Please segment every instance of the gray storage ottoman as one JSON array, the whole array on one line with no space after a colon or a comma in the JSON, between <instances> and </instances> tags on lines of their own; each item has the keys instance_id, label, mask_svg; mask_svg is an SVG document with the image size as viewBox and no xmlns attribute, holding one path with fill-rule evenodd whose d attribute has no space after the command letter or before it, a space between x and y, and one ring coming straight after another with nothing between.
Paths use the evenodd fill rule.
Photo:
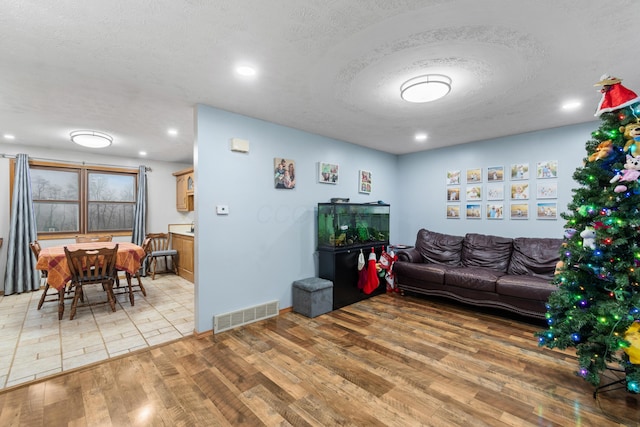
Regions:
<instances>
[{"instance_id":1,"label":"gray storage ottoman","mask_svg":"<svg viewBox=\"0 0 640 427\"><path fill-rule=\"evenodd\" d=\"M312 318L332 311L333 305L333 283L329 280L313 277L295 281L293 284L293 311Z\"/></svg>"}]
</instances>

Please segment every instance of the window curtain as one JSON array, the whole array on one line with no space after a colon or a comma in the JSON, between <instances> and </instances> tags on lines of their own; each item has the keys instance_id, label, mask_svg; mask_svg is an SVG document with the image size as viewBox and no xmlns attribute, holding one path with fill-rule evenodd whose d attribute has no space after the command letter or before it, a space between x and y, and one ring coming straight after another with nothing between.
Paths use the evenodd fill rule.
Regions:
<instances>
[{"instance_id":1,"label":"window curtain","mask_svg":"<svg viewBox=\"0 0 640 427\"><path fill-rule=\"evenodd\" d=\"M146 166L139 166L137 196L134 214L134 220L132 234L132 243L139 245L142 245L146 235L146 221L147 201ZM146 269L146 258L141 266L140 274L143 274Z\"/></svg>"},{"instance_id":2,"label":"window curtain","mask_svg":"<svg viewBox=\"0 0 640 427\"><path fill-rule=\"evenodd\" d=\"M19 153L16 157L14 179L13 196L11 208L10 229L7 250L7 259L4 284L4 295L40 290L40 275L35 269L36 261L28 243L37 240L37 230L33 205L28 155Z\"/></svg>"}]
</instances>

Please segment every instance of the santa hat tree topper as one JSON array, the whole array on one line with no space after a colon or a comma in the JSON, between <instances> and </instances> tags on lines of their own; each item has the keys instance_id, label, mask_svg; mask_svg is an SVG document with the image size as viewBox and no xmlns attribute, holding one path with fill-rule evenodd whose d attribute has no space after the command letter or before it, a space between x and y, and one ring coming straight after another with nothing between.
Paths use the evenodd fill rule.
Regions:
<instances>
[{"instance_id":1,"label":"santa hat tree topper","mask_svg":"<svg viewBox=\"0 0 640 427\"><path fill-rule=\"evenodd\" d=\"M593 86L602 86L600 90L602 97L598 105L595 115L597 117L606 112L612 112L631 105L640 101L640 98L632 91L621 84L623 80L606 74L600 77L602 79Z\"/></svg>"}]
</instances>

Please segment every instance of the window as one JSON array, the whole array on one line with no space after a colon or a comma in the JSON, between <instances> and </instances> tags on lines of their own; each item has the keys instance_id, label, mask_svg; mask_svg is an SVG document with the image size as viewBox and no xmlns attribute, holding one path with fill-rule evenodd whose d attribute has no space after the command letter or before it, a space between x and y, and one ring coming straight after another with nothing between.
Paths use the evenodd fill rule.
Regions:
<instances>
[{"instance_id":1,"label":"window","mask_svg":"<svg viewBox=\"0 0 640 427\"><path fill-rule=\"evenodd\" d=\"M80 232L80 170L45 169L30 167L31 177L32 197L34 201L34 208L38 233L47 232Z\"/></svg>"},{"instance_id":2,"label":"window","mask_svg":"<svg viewBox=\"0 0 640 427\"><path fill-rule=\"evenodd\" d=\"M132 231L137 190L137 171L124 171L116 169L65 165L44 165L34 161L30 166L33 199L38 234L79 234L109 232L108 233Z\"/></svg>"},{"instance_id":3,"label":"window","mask_svg":"<svg viewBox=\"0 0 640 427\"><path fill-rule=\"evenodd\" d=\"M88 205L87 226L88 232L109 231L132 230L136 192L136 178L130 174L120 174L88 171Z\"/></svg>"}]
</instances>

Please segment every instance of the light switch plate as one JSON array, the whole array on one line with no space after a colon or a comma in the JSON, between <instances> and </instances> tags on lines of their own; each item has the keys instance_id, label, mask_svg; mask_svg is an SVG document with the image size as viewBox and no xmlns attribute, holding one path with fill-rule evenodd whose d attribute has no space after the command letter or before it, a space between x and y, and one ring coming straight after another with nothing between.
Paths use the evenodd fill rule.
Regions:
<instances>
[{"instance_id":1,"label":"light switch plate","mask_svg":"<svg viewBox=\"0 0 640 427\"><path fill-rule=\"evenodd\" d=\"M216 208L216 213L219 215L228 215L229 213L229 207L226 205L217 205Z\"/></svg>"}]
</instances>

